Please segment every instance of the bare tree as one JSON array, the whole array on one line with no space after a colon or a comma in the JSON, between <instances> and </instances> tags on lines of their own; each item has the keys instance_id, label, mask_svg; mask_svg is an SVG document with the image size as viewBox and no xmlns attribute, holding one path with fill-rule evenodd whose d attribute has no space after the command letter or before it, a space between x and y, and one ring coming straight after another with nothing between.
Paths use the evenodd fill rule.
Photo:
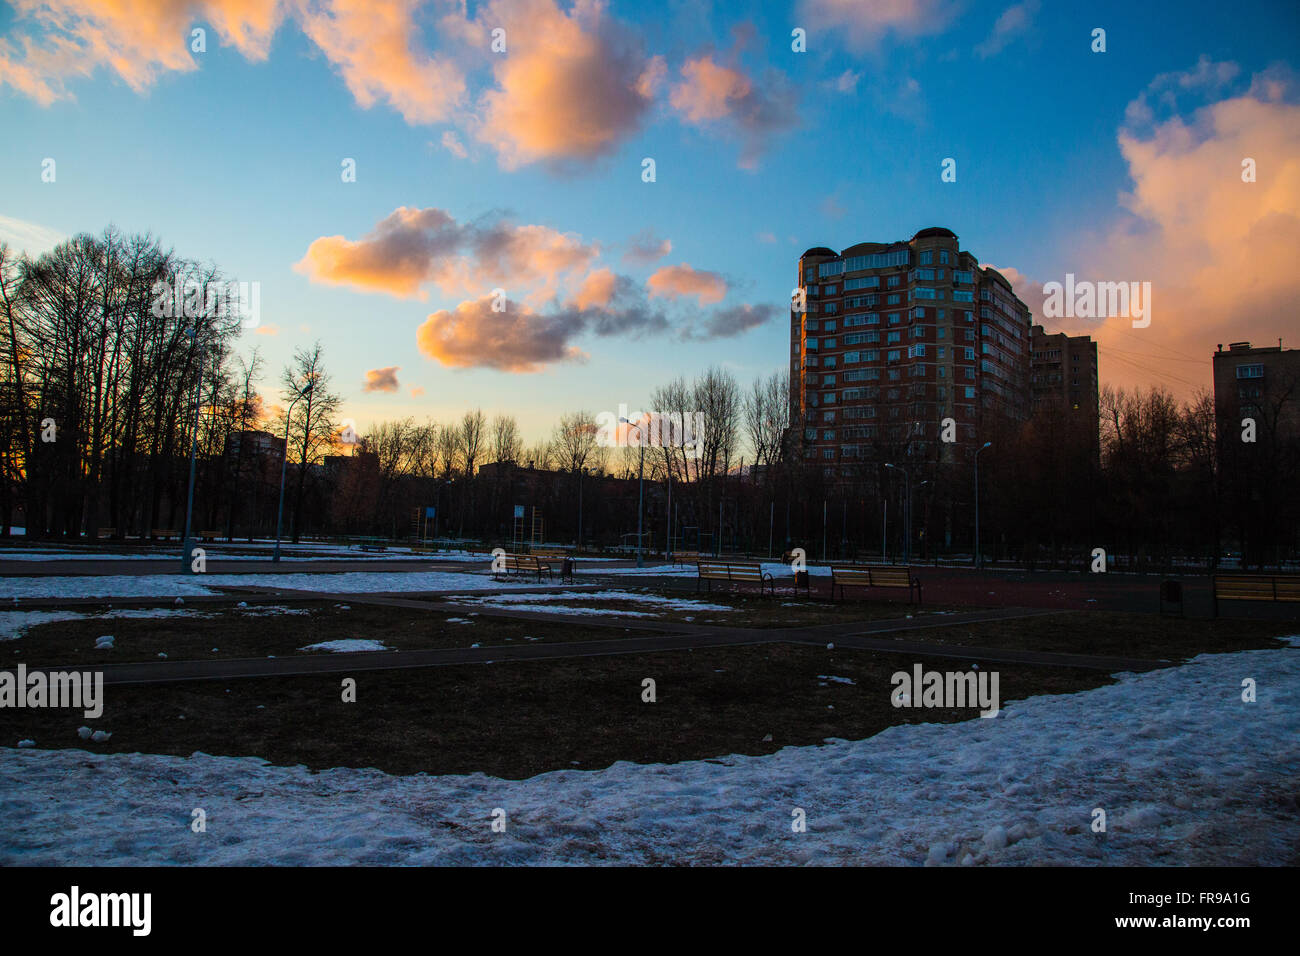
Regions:
<instances>
[{"instance_id":1,"label":"bare tree","mask_svg":"<svg viewBox=\"0 0 1300 956\"><path fill-rule=\"evenodd\" d=\"M496 416L492 423L492 456L496 462L517 461L522 451L522 443L517 422L514 416L502 415Z\"/></svg>"},{"instance_id":2,"label":"bare tree","mask_svg":"<svg viewBox=\"0 0 1300 956\"><path fill-rule=\"evenodd\" d=\"M295 485L294 517L292 541L300 541L303 499L309 466L320 464L325 454L333 447L337 427L336 418L341 401L339 395L329 390L329 376L324 367L322 347L318 341L311 349L298 349L292 362L283 369L281 383L287 394L285 415L289 414L288 406L295 396L301 396L292 407L292 414L288 422L288 446L292 451L297 470Z\"/></svg>"}]
</instances>

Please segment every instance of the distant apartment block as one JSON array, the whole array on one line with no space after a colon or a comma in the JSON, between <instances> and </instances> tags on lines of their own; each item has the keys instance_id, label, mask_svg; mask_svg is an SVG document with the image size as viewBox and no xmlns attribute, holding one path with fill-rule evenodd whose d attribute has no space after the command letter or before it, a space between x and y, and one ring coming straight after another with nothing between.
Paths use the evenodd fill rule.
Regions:
<instances>
[{"instance_id":1,"label":"distant apartment block","mask_svg":"<svg viewBox=\"0 0 1300 956\"><path fill-rule=\"evenodd\" d=\"M1300 349L1285 349L1281 346L1255 347L1248 341L1231 343L1225 351L1221 343L1213 356L1213 372L1216 416L1220 438L1241 434L1243 418L1255 418L1259 430L1289 441L1300 439Z\"/></svg>"},{"instance_id":2,"label":"distant apartment block","mask_svg":"<svg viewBox=\"0 0 1300 956\"><path fill-rule=\"evenodd\" d=\"M1047 406L1053 404L1086 421L1096 430L1099 414L1099 398L1097 344L1087 335L1071 336L1064 333L1048 333L1043 326L1033 325L1031 332L1030 378L1032 411L1037 412Z\"/></svg>"},{"instance_id":3,"label":"distant apartment block","mask_svg":"<svg viewBox=\"0 0 1300 956\"><path fill-rule=\"evenodd\" d=\"M284 456L286 444L284 437L260 430L246 430L229 433L226 437L225 446L225 457L230 460L238 459L241 452L246 459L268 455L278 459Z\"/></svg>"},{"instance_id":4,"label":"distant apartment block","mask_svg":"<svg viewBox=\"0 0 1300 956\"><path fill-rule=\"evenodd\" d=\"M863 242L839 252L823 247L809 248L799 260L798 285L805 293L804 310L796 300L791 312L791 410L802 423L805 453L831 473L864 457L865 447L878 442L906 445L908 453L946 462L972 456L981 427L992 415L1018 422L1030 415L1031 316L1007 279L959 247L958 237L946 228L926 228L907 240L888 243ZM943 419L954 419L956 442L939 441Z\"/></svg>"}]
</instances>

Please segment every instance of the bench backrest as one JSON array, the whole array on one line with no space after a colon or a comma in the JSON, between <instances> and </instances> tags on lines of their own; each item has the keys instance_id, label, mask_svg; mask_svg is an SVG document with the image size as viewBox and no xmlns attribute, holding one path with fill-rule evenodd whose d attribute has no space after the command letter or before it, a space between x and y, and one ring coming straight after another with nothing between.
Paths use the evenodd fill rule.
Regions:
<instances>
[{"instance_id":1,"label":"bench backrest","mask_svg":"<svg viewBox=\"0 0 1300 956\"><path fill-rule=\"evenodd\" d=\"M706 561L700 560L697 565L700 577L705 578L732 580L759 581L763 580L761 565L757 563L736 563L720 561Z\"/></svg>"},{"instance_id":2,"label":"bench backrest","mask_svg":"<svg viewBox=\"0 0 1300 956\"><path fill-rule=\"evenodd\" d=\"M1261 600L1300 601L1300 576L1289 575L1281 576L1257 575L1215 575L1214 580L1215 598L1234 600Z\"/></svg>"},{"instance_id":3,"label":"bench backrest","mask_svg":"<svg viewBox=\"0 0 1300 956\"><path fill-rule=\"evenodd\" d=\"M871 582L873 586L896 587L910 587L912 580L910 569L906 568L870 568Z\"/></svg>"},{"instance_id":4,"label":"bench backrest","mask_svg":"<svg viewBox=\"0 0 1300 956\"><path fill-rule=\"evenodd\" d=\"M833 578L837 583L866 586L871 583L871 570L866 568L850 568L832 567L831 572Z\"/></svg>"},{"instance_id":5,"label":"bench backrest","mask_svg":"<svg viewBox=\"0 0 1300 956\"><path fill-rule=\"evenodd\" d=\"M557 558L565 558L569 556L568 552L560 549L532 549L530 553L534 557Z\"/></svg>"}]
</instances>

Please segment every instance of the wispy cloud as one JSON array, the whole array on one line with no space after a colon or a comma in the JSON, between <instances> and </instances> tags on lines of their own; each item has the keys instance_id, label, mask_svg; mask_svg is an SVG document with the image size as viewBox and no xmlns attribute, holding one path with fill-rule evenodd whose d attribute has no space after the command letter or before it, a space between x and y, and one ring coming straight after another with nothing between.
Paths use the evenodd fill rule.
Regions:
<instances>
[{"instance_id":1,"label":"wispy cloud","mask_svg":"<svg viewBox=\"0 0 1300 956\"><path fill-rule=\"evenodd\" d=\"M11 217L0 215L0 242L8 243L15 251L34 256L49 250L68 237L56 230L37 224Z\"/></svg>"}]
</instances>

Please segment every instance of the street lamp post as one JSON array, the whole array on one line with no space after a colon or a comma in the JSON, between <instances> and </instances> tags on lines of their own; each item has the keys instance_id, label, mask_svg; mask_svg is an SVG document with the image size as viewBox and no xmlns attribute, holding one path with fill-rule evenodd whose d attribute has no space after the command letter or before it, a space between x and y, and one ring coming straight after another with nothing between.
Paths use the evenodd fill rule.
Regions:
<instances>
[{"instance_id":1,"label":"street lamp post","mask_svg":"<svg viewBox=\"0 0 1300 956\"><path fill-rule=\"evenodd\" d=\"M193 542L192 537L192 514L196 473L196 460L201 406L202 360L201 354L198 359L198 372L195 390L195 407L194 426L191 447L185 528L182 549L182 573L192 573ZM190 336L196 339L196 329L191 326Z\"/></svg>"},{"instance_id":2,"label":"street lamp post","mask_svg":"<svg viewBox=\"0 0 1300 956\"><path fill-rule=\"evenodd\" d=\"M285 447L282 459L282 469L280 483L275 544L272 561L278 563L281 559L281 537L285 479L287 464L288 441L292 410L295 404L306 395L310 393L314 385L314 379L302 391L298 392L290 403L286 415Z\"/></svg>"},{"instance_id":3,"label":"street lamp post","mask_svg":"<svg viewBox=\"0 0 1300 956\"><path fill-rule=\"evenodd\" d=\"M644 484L644 458L645 444L643 432L641 426L637 424L638 443L640 447L639 466L638 524L637 539L637 568L643 568L643 552L642 543ZM632 426L634 424L624 417L619 420Z\"/></svg>"},{"instance_id":4,"label":"street lamp post","mask_svg":"<svg viewBox=\"0 0 1300 956\"><path fill-rule=\"evenodd\" d=\"M918 491L923 488L930 483L930 479L926 479L918 483L917 489ZM913 505L909 497L909 513ZM924 526L922 532L923 534L925 530ZM925 560L924 556L922 560ZM928 549L928 543L927 546Z\"/></svg>"},{"instance_id":5,"label":"street lamp post","mask_svg":"<svg viewBox=\"0 0 1300 956\"><path fill-rule=\"evenodd\" d=\"M909 472L905 468L886 462L886 468L898 470L903 474L905 481L904 506L904 564L910 564L911 510L910 477Z\"/></svg>"},{"instance_id":6,"label":"street lamp post","mask_svg":"<svg viewBox=\"0 0 1300 956\"><path fill-rule=\"evenodd\" d=\"M982 567L980 547L979 504L979 476L978 461L980 452L990 447L992 442L986 442L975 452L974 461L974 475L975 485L974 489L975 541L975 549L974 564L977 570Z\"/></svg>"}]
</instances>

